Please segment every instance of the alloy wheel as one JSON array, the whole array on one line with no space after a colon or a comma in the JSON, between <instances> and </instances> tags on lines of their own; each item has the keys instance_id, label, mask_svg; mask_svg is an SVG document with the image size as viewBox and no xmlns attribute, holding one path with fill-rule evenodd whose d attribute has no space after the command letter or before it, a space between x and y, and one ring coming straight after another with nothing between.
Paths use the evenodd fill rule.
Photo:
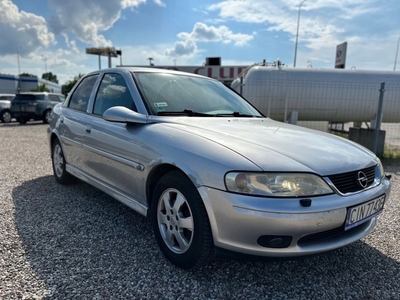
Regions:
<instances>
[{"instance_id":1,"label":"alloy wheel","mask_svg":"<svg viewBox=\"0 0 400 300\"><path fill-rule=\"evenodd\" d=\"M193 239L194 225L193 216L188 202L182 193L181 193L176 189L167 189L161 196L158 203L157 214L157 219L160 232L163 240L169 249L175 253L181 254L187 251L190 247Z\"/></svg>"},{"instance_id":2,"label":"alloy wheel","mask_svg":"<svg viewBox=\"0 0 400 300\"><path fill-rule=\"evenodd\" d=\"M54 170L57 176L60 177L63 175L64 169L64 159L61 147L58 143L54 146L53 155Z\"/></svg>"}]
</instances>

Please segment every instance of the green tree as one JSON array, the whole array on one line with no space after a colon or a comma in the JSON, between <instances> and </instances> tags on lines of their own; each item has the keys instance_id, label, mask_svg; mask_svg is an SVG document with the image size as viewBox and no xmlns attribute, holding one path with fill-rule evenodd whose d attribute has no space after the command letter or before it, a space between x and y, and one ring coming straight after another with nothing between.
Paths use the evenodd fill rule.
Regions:
<instances>
[{"instance_id":1,"label":"green tree","mask_svg":"<svg viewBox=\"0 0 400 300\"><path fill-rule=\"evenodd\" d=\"M61 89L62 93L62 94L67 95L72 89L79 79L85 75L80 73L78 75L73 78L74 79L67 81L64 85L63 84Z\"/></svg>"},{"instance_id":2,"label":"green tree","mask_svg":"<svg viewBox=\"0 0 400 300\"><path fill-rule=\"evenodd\" d=\"M32 77L37 78L37 76L29 73L22 73L18 76L25 77Z\"/></svg>"},{"instance_id":3,"label":"green tree","mask_svg":"<svg viewBox=\"0 0 400 300\"><path fill-rule=\"evenodd\" d=\"M46 72L48 73L43 73L42 75L42 79L44 79L58 84L59 82L57 78L57 75L56 75L51 72Z\"/></svg>"},{"instance_id":4,"label":"green tree","mask_svg":"<svg viewBox=\"0 0 400 300\"><path fill-rule=\"evenodd\" d=\"M33 88L29 90L32 92L50 92L50 91L46 86L44 83L42 84L40 84L37 88Z\"/></svg>"}]
</instances>

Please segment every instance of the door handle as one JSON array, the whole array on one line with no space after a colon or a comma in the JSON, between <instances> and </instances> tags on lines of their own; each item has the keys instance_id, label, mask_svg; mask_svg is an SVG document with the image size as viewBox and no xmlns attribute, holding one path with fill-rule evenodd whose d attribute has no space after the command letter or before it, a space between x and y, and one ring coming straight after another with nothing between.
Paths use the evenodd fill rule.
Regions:
<instances>
[{"instance_id":1,"label":"door handle","mask_svg":"<svg viewBox=\"0 0 400 300\"><path fill-rule=\"evenodd\" d=\"M64 121L64 117L62 115L60 118L60 122L63 123Z\"/></svg>"},{"instance_id":2,"label":"door handle","mask_svg":"<svg viewBox=\"0 0 400 300\"><path fill-rule=\"evenodd\" d=\"M91 133L92 127L90 126L86 126L86 128L85 129L87 133Z\"/></svg>"}]
</instances>

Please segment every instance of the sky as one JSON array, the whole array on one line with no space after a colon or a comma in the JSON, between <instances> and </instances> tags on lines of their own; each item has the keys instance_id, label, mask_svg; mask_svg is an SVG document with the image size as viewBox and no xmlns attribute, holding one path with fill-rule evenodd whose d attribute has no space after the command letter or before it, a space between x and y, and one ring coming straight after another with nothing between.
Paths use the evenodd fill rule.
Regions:
<instances>
[{"instance_id":1,"label":"sky","mask_svg":"<svg viewBox=\"0 0 400 300\"><path fill-rule=\"evenodd\" d=\"M154 65L201 66L207 57L221 57L221 65L249 65L263 61L272 62L280 60L288 67L293 67L294 61L296 34L298 28L298 41L296 67L333 68L335 63L336 46L344 42L348 43L346 68L393 71L400 34L400 0L299 0L115 0L0 0L0 74L30 73L41 77L45 71L54 73L62 84L79 74L84 74L99 69L99 60L97 55L86 54L86 48L101 47L114 47L122 52L122 56L111 60L112 66L122 65L148 65L150 56ZM108 57L101 57L101 68L108 68ZM396 65L396 71L400 71L400 57Z\"/></svg>"}]
</instances>

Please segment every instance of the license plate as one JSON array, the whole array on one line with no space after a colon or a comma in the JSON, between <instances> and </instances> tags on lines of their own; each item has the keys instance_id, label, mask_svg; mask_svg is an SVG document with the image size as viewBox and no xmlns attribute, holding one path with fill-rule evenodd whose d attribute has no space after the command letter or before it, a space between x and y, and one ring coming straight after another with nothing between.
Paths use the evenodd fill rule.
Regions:
<instances>
[{"instance_id":1,"label":"license plate","mask_svg":"<svg viewBox=\"0 0 400 300\"><path fill-rule=\"evenodd\" d=\"M385 195L383 195L370 201L366 202L362 204L348 209L346 218L345 229L346 230L350 229L367 221L382 212L385 200Z\"/></svg>"}]
</instances>

